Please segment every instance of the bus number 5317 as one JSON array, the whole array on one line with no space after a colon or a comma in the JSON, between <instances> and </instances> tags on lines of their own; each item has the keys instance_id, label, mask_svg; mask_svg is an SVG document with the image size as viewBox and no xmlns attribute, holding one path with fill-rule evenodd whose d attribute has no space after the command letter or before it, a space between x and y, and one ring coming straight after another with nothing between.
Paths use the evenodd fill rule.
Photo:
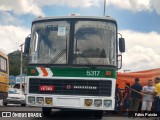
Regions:
<instances>
[{"instance_id":1,"label":"bus number 5317","mask_svg":"<svg viewBox=\"0 0 160 120\"><path fill-rule=\"evenodd\" d=\"M88 76L99 76L100 72L101 71L87 71L86 74Z\"/></svg>"}]
</instances>

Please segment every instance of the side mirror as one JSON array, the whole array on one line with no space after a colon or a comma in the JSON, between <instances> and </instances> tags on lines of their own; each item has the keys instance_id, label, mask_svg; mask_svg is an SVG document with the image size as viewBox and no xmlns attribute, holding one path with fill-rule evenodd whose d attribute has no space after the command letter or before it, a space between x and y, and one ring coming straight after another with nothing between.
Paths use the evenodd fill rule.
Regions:
<instances>
[{"instance_id":1,"label":"side mirror","mask_svg":"<svg viewBox=\"0 0 160 120\"><path fill-rule=\"evenodd\" d=\"M27 54L29 53L30 43L31 37L27 37L25 40L24 53Z\"/></svg>"},{"instance_id":2,"label":"side mirror","mask_svg":"<svg viewBox=\"0 0 160 120\"><path fill-rule=\"evenodd\" d=\"M119 51L123 53L124 51L125 53L125 39L123 38L119 38Z\"/></svg>"}]
</instances>

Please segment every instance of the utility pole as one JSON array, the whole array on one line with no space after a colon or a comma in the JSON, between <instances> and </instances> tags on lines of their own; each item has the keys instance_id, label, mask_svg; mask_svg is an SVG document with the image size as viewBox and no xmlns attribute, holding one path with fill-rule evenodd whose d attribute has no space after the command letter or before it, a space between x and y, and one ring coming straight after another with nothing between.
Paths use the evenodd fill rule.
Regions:
<instances>
[{"instance_id":1,"label":"utility pole","mask_svg":"<svg viewBox=\"0 0 160 120\"><path fill-rule=\"evenodd\" d=\"M21 48L21 52L20 65L20 88L22 91L22 68L23 56L23 45L25 44L21 44L20 46Z\"/></svg>"},{"instance_id":2,"label":"utility pole","mask_svg":"<svg viewBox=\"0 0 160 120\"><path fill-rule=\"evenodd\" d=\"M105 13L106 9L105 11L106 7L106 0L104 0L104 9L103 16L105 16Z\"/></svg>"}]
</instances>

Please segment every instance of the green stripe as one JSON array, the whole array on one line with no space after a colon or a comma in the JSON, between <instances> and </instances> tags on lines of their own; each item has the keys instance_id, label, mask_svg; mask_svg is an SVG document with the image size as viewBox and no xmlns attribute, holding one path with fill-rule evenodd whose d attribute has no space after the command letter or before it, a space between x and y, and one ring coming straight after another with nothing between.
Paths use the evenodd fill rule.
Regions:
<instances>
[{"instance_id":1,"label":"green stripe","mask_svg":"<svg viewBox=\"0 0 160 120\"><path fill-rule=\"evenodd\" d=\"M55 68L50 68L53 73L53 76L58 77L90 77L105 78L116 78L116 74L117 74L115 69L107 69L109 68L101 69L85 68L65 68L53 67ZM35 67L29 67L27 71L27 75L30 76L38 76L39 74L37 70L36 69L36 73L33 75L30 74L30 70L33 69L35 69ZM110 71L111 73L111 75L110 76L106 76L106 71Z\"/></svg>"}]
</instances>

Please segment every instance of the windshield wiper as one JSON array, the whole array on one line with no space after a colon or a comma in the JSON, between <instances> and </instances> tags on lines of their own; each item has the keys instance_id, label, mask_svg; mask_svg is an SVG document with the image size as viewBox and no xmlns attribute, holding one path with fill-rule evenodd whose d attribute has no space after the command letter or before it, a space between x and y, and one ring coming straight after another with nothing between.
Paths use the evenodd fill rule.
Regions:
<instances>
[{"instance_id":1,"label":"windshield wiper","mask_svg":"<svg viewBox=\"0 0 160 120\"><path fill-rule=\"evenodd\" d=\"M66 51L66 49L62 49L64 50L60 51L60 53L59 53L53 58L52 58L48 64L48 65L51 64L55 64L53 63L57 62L58 59L62 56L63 56Z\"/></svg>"},{"instance_id":2,"label":"windshield wiper","mask_svg":"<svg viewBox=\"0 0 160 120\"><path fill-rule=\"evenodd\" d=\"M77 54L81 56L83 57L81 58L84 58L89 64L91 68L95 68L95 67L91 61L90 62L89 58L84 55L82 51L77 51L76 54L77 56Z\"/></svg>"}]
</instances>

